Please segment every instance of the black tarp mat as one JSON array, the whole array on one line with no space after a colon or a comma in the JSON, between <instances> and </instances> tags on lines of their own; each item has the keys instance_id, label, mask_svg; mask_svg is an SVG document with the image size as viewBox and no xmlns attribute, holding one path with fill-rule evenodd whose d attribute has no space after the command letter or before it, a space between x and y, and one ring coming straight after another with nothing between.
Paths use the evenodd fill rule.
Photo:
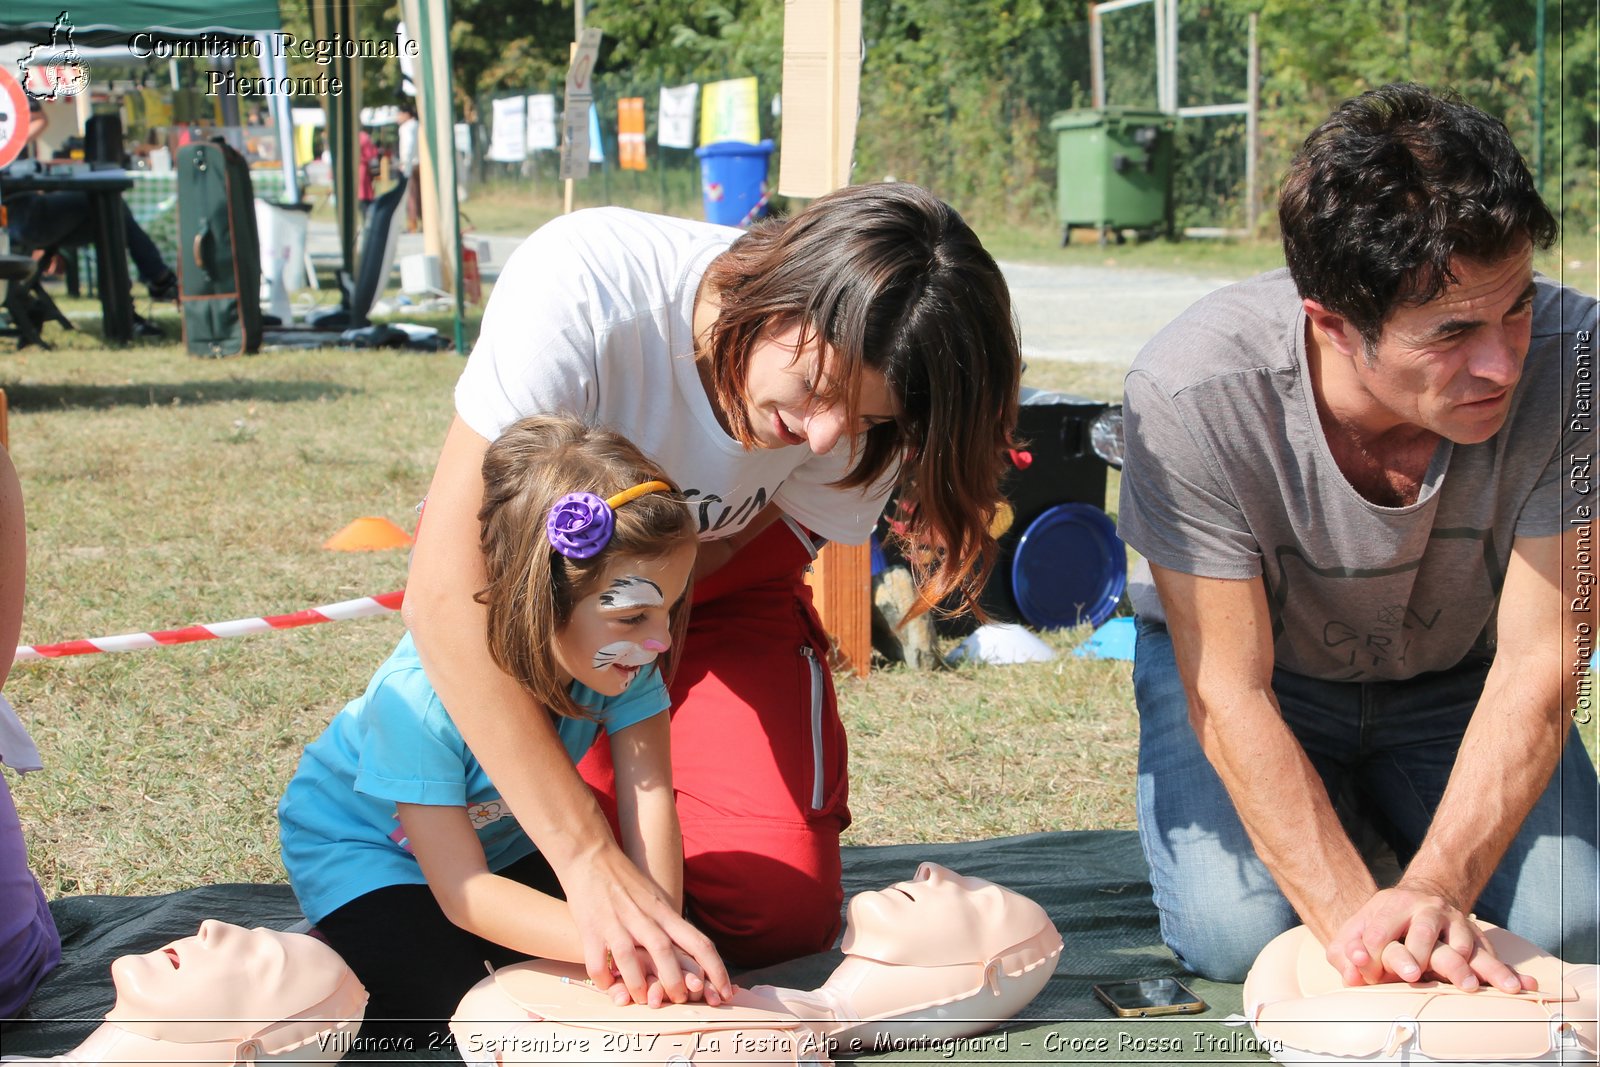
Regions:
<instances>
[{"instance_id":1,"label":"black tarp mat","mask_svg":"<svg viewBox=\"0 0 1600 1067\"><path fill-rule=\"evenodd\" d=\"M1093 982L1183 973L1162 943L1137 835L1129 830L1048 833L953 844L853 847L843 850L846 896L911 878L922 861L934 861L962 874L990 879L1040 902L1060 930L1065 945L1054 974L1039 997L1002 1033L966 1042L862 1051L864 1062L1092 1063L1113 1060L1151 1063L1260 1062L1268 1059L1253 1048L1249 1031L1222 1022L1241 1008L1240 986L1184 979L1210 1006L1201 1016L1117 1020L1092 996ZM286 885L216 885L153 897L80 896L56 901L51 907L63 939L63 964L45 980L24 1017L0 1027L0 1041L7 1055L53 1055L71 1049L98 1024L115 999L108 966L119 955L147 952L194 933L202 919L215 918L243 925L290 929L302 920L295 901ZM798 988L815 988L842 958L833 951L738 976L742 984L765 982ZM412 1061L452 1060L449 1055L419 1051Z\"/></svg>"}]
</instances>

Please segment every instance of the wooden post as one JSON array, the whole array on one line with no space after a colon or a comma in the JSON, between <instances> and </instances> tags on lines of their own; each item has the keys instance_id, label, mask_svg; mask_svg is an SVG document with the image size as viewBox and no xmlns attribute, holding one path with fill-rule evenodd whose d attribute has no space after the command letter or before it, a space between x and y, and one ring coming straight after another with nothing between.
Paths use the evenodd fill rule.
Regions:
<instances>
[{"instance_id":1,"label":"wooden post","mask_svg":"<svg viewBox=\"0 0 1600 1067\"><path fill-rule=\"evenodd\" d=\"M1095 108L1104 108L1106 104L1104 76L1104 57L1103 34L1099 5L1091 2L1089 9L1090 64L1091 78L1091 105Z\"/></svg>"},{"instance_id":2,"label":"wooden post","mask_svg":"<svg viewBox=\"0 0 1600 1067\"><path fill-rule=\"evenodd\" d=\"M785 195L813 197L847 184L859 89L860 0L787 0L785 20L784 62L785 142L778 190ZM836 658L860 677L870 669L872 596L869 547L829 544L822 549L807 579L822 623L832 641Z\"/></svg>"},{"instance_id":3,"label":"wooden post","mask_svg":"<svg viewBox=\"0 0 1600 1067\"><path fill-rule=\"evenodd\" d=\"M823 548L807 579L812 588L816 607L824 627L833 642L836 654L858 677L865 677L870 670L872 596L869 545L844 545L830 543Z\"/></svg>"}]
</instances>

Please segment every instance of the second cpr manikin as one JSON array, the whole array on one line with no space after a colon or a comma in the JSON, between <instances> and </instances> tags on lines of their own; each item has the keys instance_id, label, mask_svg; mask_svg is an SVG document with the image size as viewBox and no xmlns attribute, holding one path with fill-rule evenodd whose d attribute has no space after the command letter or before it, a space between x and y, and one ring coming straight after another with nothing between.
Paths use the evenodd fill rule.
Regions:
<instances>
[{"instance_id":1,"label":"second cpr manikin","mask_svg":"<svg viewBox=\"0 0 1600 1067\"><path fill-rule=\"evenodd\" d=\"M1014 1016L1044 988L1062 948L1062 938L1041 907L1027 898L983 879L964 877L935 864L925 862L911 880L852 898L841 948L846 957L822 986L809 992L762 985L738 992L727 1005L614 1006L609 996L590 986L580 967L537 961L500 969L468 992L450 1026L466 1063L487 1065L554 1062L686 1064L743 1063L831 1064L834 1050L867 1051L883 1040L942 1042L981 1033Z\"/></svg>"}]
</instances>

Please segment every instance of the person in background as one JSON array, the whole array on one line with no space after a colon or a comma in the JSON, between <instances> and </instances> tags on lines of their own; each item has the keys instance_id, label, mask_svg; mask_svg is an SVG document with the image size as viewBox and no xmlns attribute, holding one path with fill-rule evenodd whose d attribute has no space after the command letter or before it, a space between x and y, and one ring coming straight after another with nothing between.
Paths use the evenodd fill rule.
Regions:
<instances>
[{"instance_id":1,"label":"person in background","mask_svg":"<svg viewBox=\"0 0 1600 1067\"><path fill-rule=\"evenodd\" d=\"M357 197L363 222L369 217L375 197L375 180L379 167L379 150L366 130L361 130L358 137L359 157L359 164L357 172Z\"/></svg>"},{"instance_id":2,"label":"person in background","mask_svg":"<svg viewBox=\"0 0 1600 1067\"><path fill-rule=\"evenodd\" d=\"M398 165L407 182L407 232L416 232L421 226L421 187L419 179L419 125L414 104L403 101L398 107L400 121L398 125Z\"/></svg>"},{"instance_id":3,"label":"person in background","mask_svg":"<svg viewBox=\"0 0 1600 1067\"><path fill-rule=\"evenodd\" d=\"M6 198L8 232L14 244L34 250L56 247L74 248L94 244L94 223L88 195L77 190L16 192ZM139 226L124 201L121 206L128 250L139 278L147 287L152 300L158 302L177 301L179 293L177 276L147 232ZM48 115L31 99L28 142L34 145L49 126ZM159 333L153 324L143 324Z\"/></svg>"}]
</instances>

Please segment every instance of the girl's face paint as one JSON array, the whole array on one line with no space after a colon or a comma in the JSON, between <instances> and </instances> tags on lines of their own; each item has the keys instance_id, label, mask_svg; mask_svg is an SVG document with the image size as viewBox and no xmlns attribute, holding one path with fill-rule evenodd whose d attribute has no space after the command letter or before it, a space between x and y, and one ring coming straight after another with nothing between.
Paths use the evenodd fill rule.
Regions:
<instances>
[{"instance_id":1,"label":"girl's face paint","mask_svg":"<svg viewBox=\"0 0 1600 1067\"><path fill-rule=\"evenodd\" d=\"M615 641L596 651L592 662L593 669L599 671L608 668L614 668L625 676L624 690L631 684L639 668L652 662L670 647L668 642L651 637L640 642L626 641Z\"/></svg>"},{"instance_id":2,"label":"girl's face paint","mask_svg":"<svg viewBox=\"0 0 1600 1067\"><path fill-rule=\"evenodd\" d=\"M671 606L683 596L694 561L695 545L686 545L667 556L650 559L621 559L606 567L595 592L577 603L567 624L555 636L556 659L570 676L601 695L615 696L625 692L650 663L670 647Z\"/></svg>"},{"instance_id":3,"label":"girl's face paint","mask_svg":"<svg viewBox=\"0 0 1600 1067\"><path fill-rule=\"evenodd\" d=\"M620 641L609 644L596 651L592 665L596 669L609 665L634 666L641 666L653 661L660 653L666 651L669 645L651 638L639 643L628 641Z\"/></svg>"},{"instance_id":4,"label":"girl's face paint","mask_svg":"<svg viewBox=\"0 0 1600 1067\"><path fill-rule=\"evenodd\" d=\"M639 668L655 660L660 652L666 649L660 641L649 639L643 644L630 641L617 641L603 647L595 652L592 664L594 670L599 671L609 668L615 669L624 676L623 690L631 684Z\"/></svg>"},{"instance_id":5,"label":"girl's face paint","mask_svg":"<svg viewBox=\"0 0 1600 1067\"><path fill-rule=\"evenodd\" d=\"M622 610L659 607L664 603L661 587L650 578L635 574L628 574L616 579L600 594L599 601L601 607Z\"/></svg>"}]
</instances>

